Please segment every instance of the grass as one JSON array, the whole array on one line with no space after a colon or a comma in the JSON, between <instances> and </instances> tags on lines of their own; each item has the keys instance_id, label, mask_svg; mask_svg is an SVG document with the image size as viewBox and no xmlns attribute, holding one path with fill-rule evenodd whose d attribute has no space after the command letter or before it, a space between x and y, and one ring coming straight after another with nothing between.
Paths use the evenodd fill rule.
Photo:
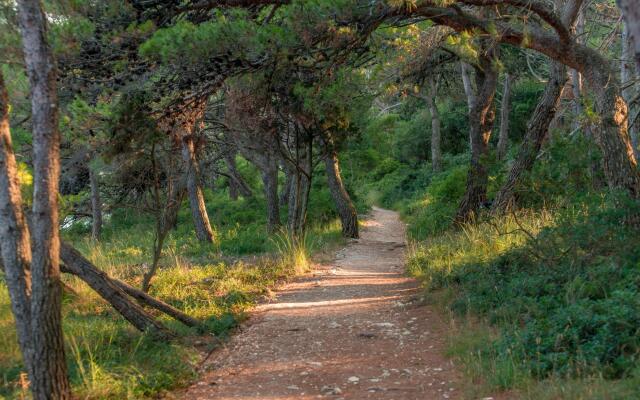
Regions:
<instances>
[{"instance_id":1,"label":"grass","mask_svg":"<svg viewBox=\"0 0 640 400\"><path fill-rule=\"evenodd\" d=\"M448 354L457 360L468 378L467 394L470 399L507 390L509 397L527 399L632 399L640 398L640 334L640 257L637 247L637 231L622 222L638 208L613 194L585 198L575 198L572 203L559 206L552 210L521 210L515 214L499 217L487 217L479 224L445 230L424 240L414 241L409 250L408 265L410 273L422 280L429 298L449 317L454 330L449 340Z\"/></svg>"},{"instance_id":2,"label":"grass","mask_svg":"<svg viewBox=\"0 0 640 400\"><path fill-rule=\"evenodd\" d=\"M152 281L151 294L204 321L208 331L204 334L163 316L157 317L179 336L173 342L160 342L136 331L80 280L65 275L64 280L71 290L65 293L63 301L63 316L67 359L74 393L81 399L137 399L155 397L164 392L186 385L195 378L197 364L203 354L219 342L212 337L224 338L246 317L247 313L260 298L269 295L272 288L290 277L311 270L311 254L341 243L340 224L330 215L312 225L303 239L294 241L281 234L272 239L266 233L261 199L254 199L231 202L221 194L207 193L211 221L217 221L218 245L200 244L191 230L189 209L180 210L178 229L170 234L165 246L159 271ZM97 243L87 239L86 227L78 226L64 233L91 261L110 275L136 286L140 286L142 273L149 262L153 237L153 224L151 220L130 211L123 210L113 215L105 228L103 240ZM21 377L22 367L6 286L0 285L0 399L20 398L28 395Z\"/></svg>"}]
</instances>

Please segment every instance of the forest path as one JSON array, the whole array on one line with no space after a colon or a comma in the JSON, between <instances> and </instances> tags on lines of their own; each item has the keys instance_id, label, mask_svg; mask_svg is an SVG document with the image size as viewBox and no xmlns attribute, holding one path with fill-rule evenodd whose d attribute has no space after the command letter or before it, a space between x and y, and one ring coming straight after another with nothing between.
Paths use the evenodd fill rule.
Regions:
<instances>
[{"instance_id":1,"label":"forest path","mask_svg":"<svg viewBox=\"0 0 640 400\"><path fill-rule=\"evenodd\" d=\"M415 280L404 276L405 227L395 212L374 207L358 240L354 240L337 253L332 265L319 266L313 273L287 284L278 291L276 301L258 306L249 322L225 347L213 353L205 365L206 371L198 382L182 393L180 398L191 399L354 399L379 399L408 400L451 399L459 397L454 383L457 377L452 364L442 355L447 327L429 307L418 303L419 285Z\"/></svg>"}]
</instances>

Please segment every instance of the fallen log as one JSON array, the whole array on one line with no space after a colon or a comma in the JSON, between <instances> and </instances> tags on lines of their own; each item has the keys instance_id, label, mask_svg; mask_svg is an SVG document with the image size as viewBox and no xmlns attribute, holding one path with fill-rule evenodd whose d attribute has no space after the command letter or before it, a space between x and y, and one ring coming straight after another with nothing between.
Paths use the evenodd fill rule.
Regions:
<instances>
[{"instance_id":1,"label":"fallen log","mask_svg":"<svg viewBox=\"0 0 640 400\"><path fill-rule=\"evenodd\" d=\"M62 262L61 269L62 272L69 273L76 276L85 282L113 307L128 321L137 329L143 332L149 332L153 335L163 338L170 338L174 336L165 326L148 313L139 305L132 301L121 287L117 285L107 274L97 268L79 252L71 246L61 241L60 256Z\"/></svg>"},{"instance_id":2,"label":"fallen log","mask_svg":"<svg viewBox=\"0 0 640 400\"><path fill-rule=\"evenodd\" d=\"M93 288L91 284L88 280L95 276L100 276L102 280L107 280L122 291L142 304L157 310L177 320L187 326L192 327L201 327L202 323L196 319L168 304L150 295L119 280L110 277L81 255L80 253L67 243L61 243L61 259L69 271L62 272L69 272L86 282ZM111 303L110 299L104 299Z\"/></svg>"}]
</instances>

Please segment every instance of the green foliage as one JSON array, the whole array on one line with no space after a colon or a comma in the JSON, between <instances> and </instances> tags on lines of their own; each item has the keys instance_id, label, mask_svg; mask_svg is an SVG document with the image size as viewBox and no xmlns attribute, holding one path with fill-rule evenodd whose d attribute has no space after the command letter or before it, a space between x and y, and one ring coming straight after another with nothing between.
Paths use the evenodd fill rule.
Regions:
<instances>
[{"instance_id":1,"label":"green foliage","mask_svg":"<svg viewBox=\"0 0 640 400\"><path fill-rule=\"evenodd\" d=\"M636 244L637 230L621 222L629 219L640 211L637 204L620 196L607 195L580 198L553 213L546 212L511 215L435 237L414 249L409 260L410 270L424 280L430 290L451 288L453 296L449 303L455 313L480 315L500 329L501 335L488 342L477 344L473 351L482 351L488 359L510 364L520 373L533 378L601 376L608 379L630 377L637 371L640 343L637 328L640 324L640 253ZM517 379L496 384L502 387L511 387L517 383Z\"/></svg>"}]
</instances>

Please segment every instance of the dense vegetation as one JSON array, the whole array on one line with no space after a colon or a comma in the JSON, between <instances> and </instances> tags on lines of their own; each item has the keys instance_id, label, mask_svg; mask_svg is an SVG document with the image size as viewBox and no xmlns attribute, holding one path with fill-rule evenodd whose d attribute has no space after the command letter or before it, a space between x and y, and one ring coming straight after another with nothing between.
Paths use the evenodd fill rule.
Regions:
<instances>
[{"instance_id":1,"label":"dense vegetation","mask_svg":"<svg viewBox=\"0 0 640 400\"><path fill-rule=\"evenodd\" d=\"M452 320L449 354L465 372L470 397L504 391L515 398L628 399L640 397L640 274L638 137L640 50L640 9L630 1L593 0L539 1L500 0L426 1L184 1L146 0L72 1L0 0L0 267L0 398L68 399L73 394L85 398L149 398L188 384L197 376L202 357L230 334L253 304L286 279L309 270L312 258L359 234L358 216L374 205L398 210L409 228L408 272L424 283L425 301L434 303Z\"/></svg>"}]
</instances>

